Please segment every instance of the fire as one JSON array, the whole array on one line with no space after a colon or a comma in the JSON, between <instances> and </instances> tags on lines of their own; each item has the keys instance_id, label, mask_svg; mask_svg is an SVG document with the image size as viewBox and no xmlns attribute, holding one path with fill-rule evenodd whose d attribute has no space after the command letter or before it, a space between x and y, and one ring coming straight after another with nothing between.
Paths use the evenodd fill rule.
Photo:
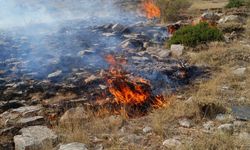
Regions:
<instances>
[{"instance_id":1,"label":"fire","mask_svg":"<svg viewBox=\"0 0 250 150\"><path fill-rule=\"evenodd\" d=\"M143 78L139 77L131 77L131 75L127 73L122 69L122 65L125 64L123 60L117 60L111 55L105 56L107 61L110 65L109 74L107 78L107 83L109 88L109 92L115 97L115 102L118 104L135 106L144 105L152 105L152 107L160 107L164 106L164 100L163 96L154 96L152 92L151 86L149 81Z\"/></svg>"},{"instance_id":2,"label":"fire","mask_svg":"<svg viewBox=\"0 0 250 150\"><path fill-rule=\"evenodd\" d=\"M148 19L159 18L161 16L161 12L159 7L158 7L154 4L153 0L146 0L143 5L143 7L146 13L146 15Z\"/></svg>"}]
</instances>

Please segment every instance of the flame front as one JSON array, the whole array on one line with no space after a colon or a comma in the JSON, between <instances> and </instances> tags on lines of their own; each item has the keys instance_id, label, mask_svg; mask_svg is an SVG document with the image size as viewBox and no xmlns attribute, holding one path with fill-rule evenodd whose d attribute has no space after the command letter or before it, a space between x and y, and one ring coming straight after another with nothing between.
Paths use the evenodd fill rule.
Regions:
<instances>
[{"instance_id":1,"label":"flame front","mask_svg":"<svg viewBox=\"0 0 250 150\"><path fill-rule=\"evenodd\" d=\"M160 8L158 7L154 4L153 0L146 0L143 5L146 15L148 19L159 18L160 18L161 14Z\"/></svg>"},{"instance_id":2,"label":"flame front","mask_svg":"<svg viewBox=\"0 0 250 150\"><path fill-rule=\"evenodd\" d=\"M125 61L123 60L120 61L115 59L112 55L107 55L106 58L107 62L110 64L109 75L107 82L109 89L110 93L115 97L115 102L119 104L130 105L142 105L147 103L148 104L152 105L152 107L160 107L164 106L164 100L163 96L154 96L149 81L143 78L139 77L132 77L122 69L122 67L121 63L125 64Z\"/></svg>"}]
</instances>

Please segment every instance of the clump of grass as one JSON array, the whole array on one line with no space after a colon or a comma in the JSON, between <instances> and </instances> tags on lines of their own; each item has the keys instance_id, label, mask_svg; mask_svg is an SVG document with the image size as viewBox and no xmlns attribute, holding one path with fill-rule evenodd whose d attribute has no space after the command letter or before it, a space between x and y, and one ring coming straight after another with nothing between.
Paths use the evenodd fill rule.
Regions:
<instances>
[{"instance_id":1,"label":"clump of grass","mask_svg":"<svg viewBox=\"0 0 250 150\"><path fill-rule=\"evenodd\" d=\"M196 45L212 41L219 41L223 40L223 34L220 30L215 27L210 27L209 24L205 23L200 23L194 26L187 26L183 27L179 30L175 32L173 36L168 42L168 44L169 46L173 44L182 44L186 46L193 47L198 46Z\"/></svg>"},{"instance_id":2,"label":"clump of grass","mask_svg":"<svg viewBox=\"0 0 250 150\"><path fill-rule=\"evenodd\" d=\"M234 136L226 134L219 133L211 134L206 134L202 133L204 134L200 134L198 138L197 136L194 141L185 143L182 147L182 149L188 149L199 150L203 149L212 150L219 149L224 150L243 149L247 149L247 146L244 141L234 137Z\"/></svg>"},{"instance_id":3,"label":"clump of grass","mask_svg":"<svg viewBox=\"0 0 250 150\"><path fill-rule=\"evenodd\" d=\"M173 128L175 128L176 120L183 117L191 118L195 116L198 117L198 118L195 119L199 119L199 115L199 111L198 104L194 102L190 103L186 103L182 101L177 100L176 97L172 97L170 101L171 101L170 105L166 108L160 109L155 111L154 113L150 114L151 125L155 133L163 137L171 136L172 132L176 129Z\"/></svg>"},{"instance_id":4,"label":"clump of grass","mask_svg":"<svg viewBox=\"0 0 250 150\"><path fill-rule=\"evenodd\" d=\"M238 8L244 5L244 0L229 0L228 5L227 3L226 8Z\"/></svg>"},{"instance_id":5,"label":"clump of grass","mask_svg":"<svg viewBox=\"0 0 250 150\"><path fill-rule=\"evenodd\" d=\"M161 10L161 18L163 22L173 21L177 21L182 18L181 17L182 13L186 10L191 6L191 3L187 0L158 0L156 1Z\"/></svg>"}]
</instances>

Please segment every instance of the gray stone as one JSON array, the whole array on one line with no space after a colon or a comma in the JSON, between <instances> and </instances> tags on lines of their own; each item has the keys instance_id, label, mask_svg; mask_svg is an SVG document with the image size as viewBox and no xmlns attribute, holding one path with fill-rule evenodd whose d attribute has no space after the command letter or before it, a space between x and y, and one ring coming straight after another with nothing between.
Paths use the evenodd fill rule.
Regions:
<instances>
[{"instance_id":1,"label":"gray stone","mask_svg":"<svg viewBox=\"0 0 250 150\"><path fill-rule=\"evenodd\" d=\"M201 17L207 20L211 20L215 21L220 19L220 16L217 14L213 12L207 12L203 13Z\"/></svg>"},{"instance_id":2,"label":"gray stone","mask_svg":"<svg viewBox=\"0 0 250 150\"><path fill-rule=\"evenodd\" d=\"M233 124L223 124L219 126L218 129L220 131L224 133L231 134L233 134L234 130L234 128Z\"/></svg>"},{"instance_id":3,"label":"gray stone","mask_svg":"<svg viewBox=\"0 0 250 150\"><path fill-rule=\"evenodd\" d=\"M190 128L192 125L192 121L189 119L186 118L179 120L179 124L183 127Z\"/></svg>"},{"instance_id":4,"label":"gray stone","mask_svg":"<svg viewBox=\"0 0 250 150\"><path fill-rule=\"evenodd\" d=\"M163 142L163 146L164 146L168 148L178 148L181 144L181 142L179 140L175 139L168 139Z\"/></svg>"},{"instance_id":5,"label":"gray stone","mask_svg":"<svg viewBox=\"0 0 250 150\"><path fill-rule=\"evenodd\" d=\"M242 67L242 68L235 69L233 72L234 75L240 76L244 75L247 69L247 68Z\"/></svg>"},{"instance_id":6,"label":"gray stone","mask_svg":"<svg viewBox=\"0 0 250 150\"><path fill-rule=\"evenodd\" d=\"M143 128L143 132L146 133L148 133L152 131L152 128L147 126L148 127Z\"/></svg>"},{"instance_id":7,"label":"gray stone","mask_svg":"<svg viewBox=\"0 0 250 150\"><path fill-rule=\"evenodd\" d=\"M138 61L145 61L149 60L149 58L145 57L132 56L132 59Z\"/></svg>"},{"instance_id":8,"label":"gray stone","mask_svg":"<svg viewBox=\"0 0 250 150\"><path fill-rule=\"evenodd\" d=\"M83 56L89 55L94 53L93 50L89 49L91 50L86 50L80 51L78 52L78 56L82 57Z\"/></svg>"},{"instance_id":9,"label":"gray stone","mask_svg":"<svg viewBox=\"0 0 250 150\"><path fill-rule=\"evenodd\" d=\"M219 114L216 116L216 120L221 121L225 120L226 118L225 114Z\"/></svg>"},{"instance_id":10,"label":"gray stone","mask_svg":"<svg viewBox=\"0 0 250 150\"><path fill-rule=\"evenodd\" d=\"M126 28L122 25L120 24L116 24L112 26L112 30L115 32L121 32Z\"/></svg>"},{"instance_id":11,"label":"gray stone","mask_svg":"<svg viewBox=\"0 0 250 150\"><path fill-rule=\"evenodd\" d=\"M184 50L184 46L179 44L175 45L177 44L172 44L171 47L170 52L171 50L171 54L174 56L177 56L178 57L182 55Z\"/></svg>"},{"instance_id":12,"label":"gray stone","mask_svg":"<svg viewBox=\"0 0 250 150\"><path fill-rule=\"evenodd\" d=\"M128 143L140 144L143 140L143 137L141 136L139 136L135 134L130 134L126 136L119 139L121 143L125 144Z\"/></svg>"},{"instance_id":13,"label":"gray stone","mask_svg":"<svg viewBox=\"0 0 250 150\"><path fill-rule=\"evenodd\" d=\"M48 78L55 78L61 75L62 73L62 71L60 70L57 71L52 73L48 75Z\"/></svg>"},{"instance_id":14,"label":"gray stone","mask_svg":"<svg viewBox=\"0 0 250 150\"><path fill-rule=\"evenodd\" d=\"M58 143L58 138L56 134L50 129L45 126L29 126L31 127L24 128L20 130L21 135L18 135L14 136L15 150L42 150L49 149L56 146Z\"/></svg>"},{"instance_id":15,"label":"gray stone","mask_svg":"<svg viewBox=\"0 0 250 150\"><path fill-rule=\"evenodd\" d=\"M135 39L128 39L124 40L121 44L121 48L126 49L139 49L139 50L143 48L143 42L141 40Z\"/></svg>"},{"instance_id":16,"label":"gray stone","mask_svg":"<svg viewBox=\"0 0 250 150\"><path fill-rule=\"evenodd\" d=\"M17 124L21 126L30 126L41 125L45 124L45 120L43 116L36 116L34 117L22 118L17 121Z\"/></svg>"},{"instance_id":17,"label":"gray stone","mask_svg":"<svg viewBox=\"0 0 250 150\"><path fill-rule=\"evenodd\" d=\"M30 113L34 113L39 111L43 108L41 106L37 105L35 106L26 106L15 109L14 108L11 112L15 113L19 113L25 116L26 115Z\"/></svg>"},{"instance_id":18,"label":"gray stone","mask_svg":"<svg viewBox=\"0 0 250 150\"><path fill-rule=\"evenodd\" d=\"M10 100L12 101L8 101L6 102L0 103L0 113L1 113L10 109L14 109L24 106L22 102L17 100Z\"/></svg>"},{"instance_id":19,"label":"gray stone","mask_svg":"<svg viewBox=\"0 0 250 150\"><path fill-rule=\"evenodd\" d=\"M100 79L100 78L94 75L92 75L90 76L84 80L86 82L84 83L89 83L94 81Z\"/></svg>"},{"instance_id":20,"label":"gray stone","mask_svg":"<svg viewBox=\"0 0 250 150\"><path fill-rule=\"evenodd\" d=\"M0 116L0 120L3 122L5 122L5 125L11 125L15 124L16 120L21 119L19 118L24 118L33 116L37 114L41 109L42 111L42 107L38 105L36 106L26 106L15 109L12 109L1 114Z\"/></svg>"},{"instance_id":21,"label":"gray stone","mask_svg":"<svg viewBox=\"0 0 250 150\"><path fill-rule=\"evenodd\" d=\"M233 22L239 23L243 23L243 19L240 17L236 15L230 15L228 16L223 17L217 22L220 24L230 23Z\"/></svg>"},{"instance_id":22,"label":"gray stone","mask_svg":"<svg viewBox=\"0 0 250 150\"><path fill-rule=\"evenodd\" d=\"M236 118L236 119L249 121L250 119L250 107L248 106L233 106L232 109L232 111L234 115Z\"/></svg>"},{"instance_id":23,"label":"gray stone","mask_svg":"<svg viewBox=\"0 0 250 150\"><path fill-rule=\"evenodd\" d=\"M203 126L205 130L209 131L213 130L214 126L214 122L213 121L209 121L205 123L204 122Z\"/></svg>"},{"instance_id":24,"label":"gray stone","mask_svg":"<svg viewBox=\"0 0 250 150\"><path fill-rule=\"evenodd\" d=\"M86 147L86 145L81 143L74 142L74 143L65 144L60 146L59 150L88 150Z\"/></svg>"}]
</instances>

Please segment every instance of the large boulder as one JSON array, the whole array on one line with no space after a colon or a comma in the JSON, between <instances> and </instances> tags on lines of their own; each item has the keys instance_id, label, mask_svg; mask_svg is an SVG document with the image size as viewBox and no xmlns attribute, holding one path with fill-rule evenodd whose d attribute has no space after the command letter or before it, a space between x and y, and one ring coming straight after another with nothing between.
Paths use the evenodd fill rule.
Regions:
<instances>
[{"instance_id":1,"label":"large boulder","mask_svg":"<svg viewBox=\"0 0 250 150\"><path fill-rule=\"evenodd\" d=\"M20 130L21 135L18 135L14 136L15 149L18 150L43 150L50 149L54 147L58 144L58 136L50 129L45 126L29 126L31 127L24 128Z\"/></svg>"},{"instance_id":2,"label":"large boulder","mask_svg":"<svg viewBox=\"0 0 250 150\"><path fill-rule=\"evenodd\" d=\"M86 110L82 107L75 107L77 108L72 108L65 112L61 118L60 119L60 124L64 125L73 122L86 120L88 117L86 113Z\"/></svg>"}]
</instances>

